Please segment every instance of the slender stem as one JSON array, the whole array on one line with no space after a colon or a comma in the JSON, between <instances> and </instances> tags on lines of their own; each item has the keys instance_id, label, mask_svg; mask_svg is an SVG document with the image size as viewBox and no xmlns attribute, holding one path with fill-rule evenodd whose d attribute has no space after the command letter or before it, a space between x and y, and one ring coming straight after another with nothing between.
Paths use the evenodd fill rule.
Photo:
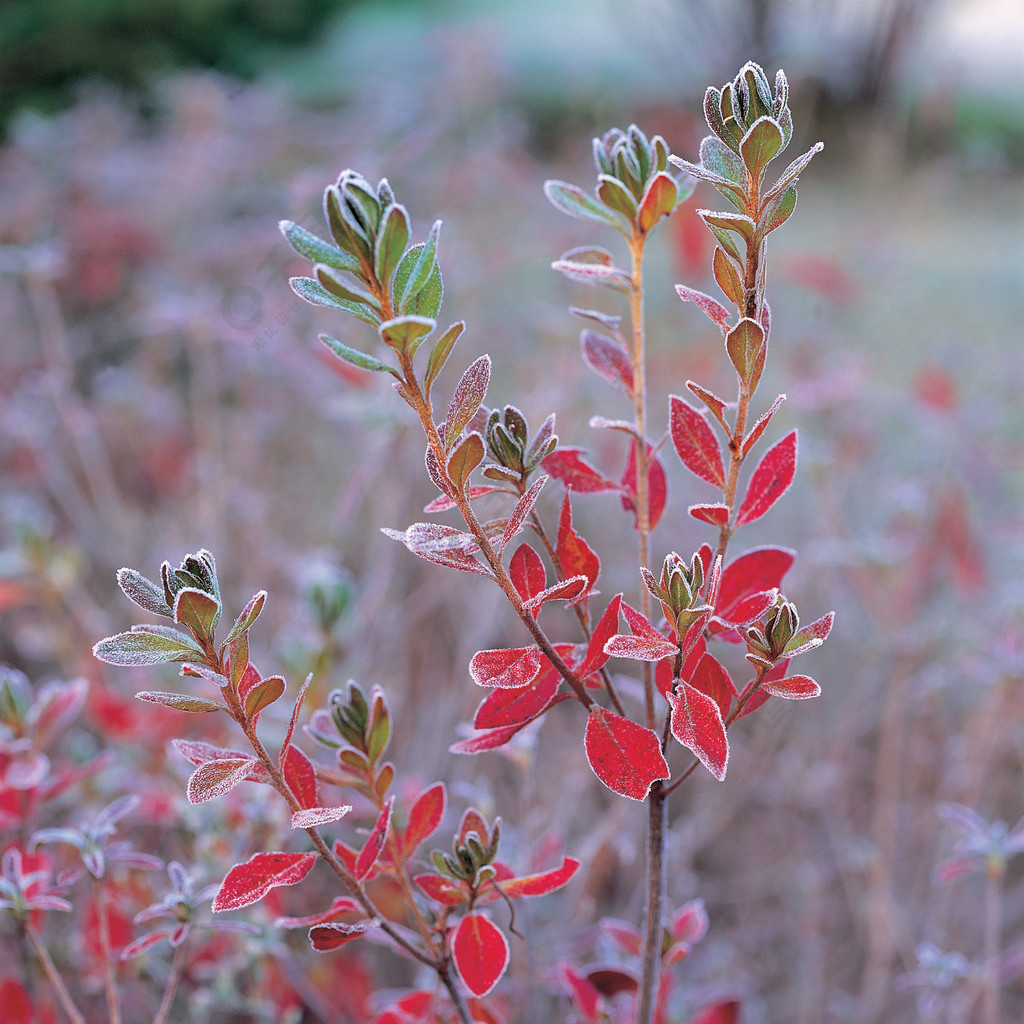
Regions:
<instances>
[{"instance_id":1,"label":"slender stem","mask_svg":"<svg viewBox=\"0 0 1024 1024\"><path fill-rule=\"evenodd\" d=\"M104 891L100 880L93 878L93 884L98 916L101 949L103 962L105 994L110 1018L110 1024L120 1024L121 1018L118 996L116 986L111 946L108 909Z\"/></svg>"},{"instance_id":2,"label":"slender stem","mask_svg":"<svg viewBox=\"0 0 1024 1024\"><path fill-rule=\"evenodd\" d=\"M667 792L659 780L652 785L648 798L647 881L644 937L644 953L641 968L642 973L637 1008L636 1024L648 1024L652 1020L660 970L663 926L662 922L665 879L664 852Z\"/></svg>"},{"instance_id":3,"label":"slender stem","mask_svg":"<svg viewBox=\"0 0 1024 1024\"><path fill-rule=\"evenodd\" d=\"M460 1024L473 1024L463 996L451 974L450 968L446 960L443 969L439 966L437 970L441 981L447 991L459 1018Z\"/></svg>"},{"instance_id":4,"label":"slender stem","mask_svg":"<svg viewBox=\"0 0 1024 1024\"><path fill-rule=\"evenodd\" d=\"M1004 862L994 857L987 864L985 898L983 1004L983 1024L1000 1024L1000 989L998 973L998 963L1001 933L1001 904L1003 881L1005 870Z\"/></svg>"},{"instance_id":5,"label":"slender stem","mask_svg":"<svg viewBox=\"0 0 1024 1024\"><path fill-rule=\"evenodd\" d=\"M42 965L45 974L56 992L57 998L68 1017L75 1024L86 1024L85 1019L76 1007L57 969L45 948L38 934L30 923L26 922L25 931Z\"/></svg>"},{"instance_id":6,"label":"slender stem","mask_svg":"<svg viewBox=\"0 0 1024 1024\"><path fill-rule=\"evenodd\" d=\"M183 973L185 964L185 950L186 942L184 941L176 948L172 961L171 968L160 1005L154 1018L153 1024L166 1024L167 1019Z\"/></svg>"}]
</instances>

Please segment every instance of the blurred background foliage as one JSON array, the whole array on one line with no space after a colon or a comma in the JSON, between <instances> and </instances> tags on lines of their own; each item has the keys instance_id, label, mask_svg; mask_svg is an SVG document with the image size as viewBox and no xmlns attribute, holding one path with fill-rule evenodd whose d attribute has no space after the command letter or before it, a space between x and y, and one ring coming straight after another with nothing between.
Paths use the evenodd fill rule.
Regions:
<instances>
[{"instance_id":1,"label":"blurred background foliage","mask_svg":"<svg viewBox=\"0 0 1024 1024\"><path fill-rule=\"evenodd\" d=\"M988 818L1019 819L1024 715L1024 404L1020 309L1024 301L1024 20L1018 0L411 0L407 3L77 0L11 0L0 6L0 325L0 658L36 680L83 675L91 683L86 717L68 750L83 759L112 742L120 764L73 799L98 805L122 793L126 776L175 805L135 844L193 864L211 882L232 855L222 815L273 815L254 798L189 810L167 795L166 737L216 726L155 718L130 695L154 687L153 674L108 673L88 655L92 642L133 622L113 575L124 564L146 573L205 545L217 556L227 602L236 609L260 586L272 593L253 644L259 667L297 679L316 671L312 707L349 676L389 690L401 772L452 781L453 802L503 814L511 861L551 834L589 863L583 884L532 910L529 952L517 957L508 992L548 1020L559 997L542 970L570 929L580 959L596 954L586 929L602 912L636 918L641 902L631 809L606 800L557 720L495 757L453 758L445 750L477 703L465 669L474 650L517 643L516 625L489 590L416 559L378 532L418 520L431 494L418 437L385 381L346 371L317 352L318 329L366 349L369 335L294 298L285 278L306 271L275 230L284 216L317 231L321 190L346 166L392 181L420 236L441 216L446 316L469 324L441 387L483 350L495 358L490 404L518 403L534 427L556 409L563 443L585 446L610 474L621 470L621 450L586 425L592 412L623 415L619 400L582 366L569 305L603 301L557 279L548 265L570 246L609 240L551 212L540 190L545 177L591 182L590 137L633 120L691 159L700 140L703 87L728 81L746 58L789 73L799 151L820 138L827 147L801 181L799 209L772 245L769 287L776 329L763 394L789 393L772 429L801 429L798 483L743 543L785 542L802 552L787 585L808 616L836 607L837 627L812 668L825 693L809 706L772 708L741 725L728 784L695 778L674 809L670 874L676 899L706 896L713 924L707 943L684 964L695 1005L722 992L743 997L747 1022L918 1021L914 995L892 985L915 968L921 941L975 955L981 943L971 880L936 891L929 870L950 845L934 809L938 799L967 803ZM648 292L654 411L688 378L730 391L716 331L673 295L677 280L710 292L710 238L692 211L716 200L701 191L656 236ZM704 492L675 465L656 549L691 551L707 536L684 512ZM362 969L366 988L410 981L400 965L384 978L359 954L319 960L313 984L336 994ZM626 522L613 498L593 497L574 508L577 524L601 551L614 551ZM241 973L229 963L191 994L192 1020L222 1019L197 996L235 991ZM1019 870L1008 879L1005 942L1024 940L1024 893ZM636 587L635 571L609 554L600 585L607 594ZM366 1020L354 1001L322 1019ZM1005 1019L1024 1019L1024 996L1011 992ZM281 1020L277 1008L247 1008L247 1020ZM550 778L562 778L573 805L554 799Z\"/></svg>"}]
</instances>

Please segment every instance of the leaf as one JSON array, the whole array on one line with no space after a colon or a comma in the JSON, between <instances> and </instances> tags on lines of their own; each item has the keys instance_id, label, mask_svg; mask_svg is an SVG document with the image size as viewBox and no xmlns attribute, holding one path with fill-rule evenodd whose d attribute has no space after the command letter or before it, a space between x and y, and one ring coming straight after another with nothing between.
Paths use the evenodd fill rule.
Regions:
<instances>
[{"instance_id":1,"label":"leaf","mask_svg":"<svg viewBox=\"0 0 1024 1024\"><path fill-rule=\"evenodd\" d=\"M440 825L444 815L446 804L446 785L442 782L437 782L418 794L410 806L408 813L408 822L404 831L401 835L402 860L406 860L413 855L420 845L436 832Z\"/></svg>"},{"instance_id":2,"label":"leaf","mask_svg":"<svg viewBox=\"0 0 1024 1024\"><path fill-rule=\"evenodd\" d=\"M532 546L524 540L515 551L509 563L509 574L514 587L522 600L526 602L545 588L547 580L546 570L540 557Z\"/></svg>"},{"instance_id":3,"label":"leaf","mask_svg":"<svg viewBox=\"0 0 1024 1024\"><path fill-rule=\"evenodd\" d=\"M697 211L700 217L708 227L712 229L719 228L725 231L731 231L741 236L746 244L751 243L755 235L756 227L753 220L746 215L702 209ZM715 230L716 237L722 242L722 236Z\"/></svg>"},{"instance_id":4,"label":"leaf","mask_svg":"<svg viewBox=\"0 0 1024 1024\"><path fill-rule=\"evenodd\" d=\"M94 645L93 654L98 660L112 665L133 667L180 661L202 661L204 653L195 641L186 634L168 627L158 626L134 626L131 631L117 634L103 639Z\"/></svg>"},{"instance_id":5,"label":"leaf","mask_svg":"<svg viewBox=\"0 0 1024 1024\"><path fill-rule=\"evenodd\" d=\"M435 329L436 321L430 318L414 315L405 315L388 320L380 325L378 332L383 342L400 353L412 357L425 339Z\"/></svg>"},{"instance_id":6,"label":"leaf","mask_svg":"<svg viewBox=\"0 0 1024 1024\"><path fill-rule=\"evenodd\" d=\"M670 395L670 433L673 444L684 466L697 476L724 491L725 485L725 472L719 442L703 415L678 396Z\"/></svg>"},{"instance_id":7,"label":"leaf","mask_svg":"<svg viewBox=\"0 0 1024 1024\"><path fill-rule=\"evenodd\" d=\"M431 349L424 375L424 390L428 395L433 385L465 327L464 321L459 321L449 327L442 336L435 341Z\"/></svg>"},{"instance_id":8,"label":"leaf","mask_svg":"<svg viewBox=\"0 0 1024 1024\"><path fill-rule=\"evenodd\" d=\"M455 507L454 500L445 495L440 495L427 504L422 511L426 513L436 513L449 510ZM500 492L505 493L505 489L492 485L472 485L465 496L471 501L486 495Z\"/></svg>"},{"instance_id":9,"label":"leaf","mask_svg":"<svg viewBox=\"0 0 1024 1024\"><path fill-rule=\"evenodd\" d=\"M478 432L470 432L463 437L449 457L446 470L453 484L462 492L467 492L471 475L484 459L484 442Z\"/></svg>"},{"instance_id":10,"label":"leaf","mask_svg":"<svg viewBox=\"0 0 1024 1024\"><path fill-rule=\"evenodd\" d=\"M249 755L239 751L218 747L199 741L191 741L176 739L172 741L172 747L182 756L191 763L197 765L202 765L217 759L237 759L242 760L251 759ZM247 780L268 784L272 781L269 774L262 764L254 762Z\"/></svg>"},{"instance_id":11,"label":"leaf","mask_svg":"<svg viewBox=\"0 0 1024 1024\"><path fill-rule=\"evenodd\" d=\"M742 186L745 179L745 169L741 159L719 139L713 136L704 136L699 148L699 156L701 165L708 170L738 186Z\"/></svg>"},{"instance_id":12,"label":"leaf","mask_svg":"<svg viewBox=\"0 0 1024 1024\"><path fill-rule=\"evenodd\" d=\"M605 709L596 706L591 709L585 733L585 749L589 764L600 781L613 791L628 798L640 801L645 799L653 782L670 778L669 767L662 753L657 734L651 730Z\"/></svg>"},{"instance_id":13,"label":"leaf","mask_svg":"<svg viewBox=\"0 0 1024 1024\"><path fill-rule=\"evenodd\" d=\"M704 1007L696 1016L691 1018L689 1024L738 1024L740 1005L738 1001L731 1000Z\"/></svg>"},{"instance_id":14,"label":"leaf","mask_svg":"<svg viewBox=\"0 0 1024 1024\"><path fill-rule=\"evenodd\" d=\"M681 284L676 284L677 295L685 302L690 302L696 305L714 322L721 328L725 327L729 314L725 307L710 296Z\"/></svg>"},{"instance_id":15,"label":"leaf","mask_svg":"<svg viewBox=\"0 0 1024 1024\"><path fill-rule=\"evenodd\" d=\"M724 719L727 715L734 699L738 697L738 693L729 673L714 656L705 651L699 659L695 668L688 677L684 675L684 679L701 692L715 700Z\"/></svg>"},{"instance_id":16,"label":"leaf","mask_svg":"<svg viewBox=\"0 0 1024 1024\"><path fill-rule=\"evenodd\" d=\"M540 476L519 499L510 516L504 530L498 546L498 551L503 551L518 532L522 529L523 523L534 507L540 492L547 480L548 476Z\"/></svg>"},{"instance_id":17,"label":"leaf","mask_svg":"<svg viewBox=\"0 0 1024 1024\"><path fill-rule=\"evenodd\" d=\"M651 231L658 221L672 213L678 201L678 190L676 182L670 175L664 172L659 172L649 181L640 205L638 217L638 225L641 231L645 233Z\"/></svg>"},{"instance_id":18,"label":"leaf","mask_svg":"<svg viewBox=\"0 0 1024 1024\"><path fill-rule=\"evenodd\" d=\"M417 523L402 532L385 528L381 531L387 536L399 541L418 556L441 565L492 577L491 571L474 556L480 546L472 535L443 524Z\"/></svg>"},{"instance_id":19,"label":"leaf","mask_svg":"<svg viewBox=\"0 0 1024 1024\"><path fill-rule=\"evenodd\" d=\"M795 187L790 187L779 196L766 205L758 227L757 237L758 243L770 233L782 226L792 215L796 207L798 195Z\"/></svg>"},{"instance_id":20,"label":"leaf","mask_svg":"<svg viewBox=\"0 0 1024 1024\"><path fill-rule=\"evenodd\" d=\"M742 526L755 521L763 516L789 488L795 475L797 456L797 434L795 429L767 451L752 474L747 490L736 517L736 527Z\"/></svg>"},{"instance_id":21,"label":"leaf","mask_svg":"<svg viewBox=\"0 0 1024 1024\"><path fill-rule=\"evenodd\" d=\"M300 809L291 814L291 828L296 829L302 829L315 828L339 820L353 810L351 805L341 805L330 807L313 807Z\"/></svg>"},{"instance_id":22,"label":"leaf","mask_svg":"<svg viewBox=\"0 0 1024 1024\"><path fill-rule=\"evenodd\" d=\"M753 594L780 588L785 575L792 566L795 558L795 551L771 545L752 549L739 556L727 565L723 571L716 604L716 615L730 622L736 608L743 599Z\"/></svg>"},{"instance_id":23,"label":"leaf","mask_svg":"<svg viewBox=\"0 0 1024 1024\"><path fill-rule=\"evenodd\" d=\"M609 208L624 215L631 224L635 220L637 213L637 202L634 196L620 180L608 174L599 174L598 179L597 196Z\"/></svg>"},{"instance_id":24,"label":"leaf","mask_svg":"<svg viewBox=\"0 0 1024 1024\"><path fill-rule=\"evenodd\" d=\"M780 405L786 399L786 395L782 394L777 397L768 411L760 417L744 438L740 454L745 457L760 438Z\"/></svg>"},{"instance_id":25,"label":"leaf","mask_svg":"<svg viewBox=\"0 0 1024 1024\"><path fill-rule=\"evenodd\" d=\"M752 394L756 387L764 361L764 346L765 336L763 328L755 320L744 317L728 333L726 337L727 352L740 379Z\"/></svg>"},{"instance_id":26,"label":"leaf","mask_svg":"<svg viewBox=\"0 0 1024 1024\"><path fill-rule=\"evenodd\" d=\"M353 923L334 922L317 925L311 928L309 932L309 939L313 949L323 952L336 949L380 926L380 920L365 920Z\"/></svg>"},{"instance_id":27,"label":"leaf","mask_svg":"<svg viewBox=\"0 0 1024 1024\"><path fill-rule=\"evenodd\" d=\"M729 753L728 741L721 712L716 701L689 683L683 682L668 698L672 708L671 719L671 730L674 737L684 746L691 750L711 773L720 781L724 780L727 769Z\"/></svg>"},{"instance_id":28,"label":"leaf","mask_svg":"<svg viewBox=\"0 0 1024 1024\"><path fill-rule=\"evenodd\" d=\"M466 902L466 893L462 886L447 877L431 873L424 873L414 876L413 880L429 898L444 906L454 907Z\"/></svg>"},{"instance_id":29,"label":"leaf","mask_svg":"<svg viewBox=\"0 0 1024 1024\"><path fill-rule=\"evenodd\" d=\"M543 603L553 600L567 600L572 601L579 597L589 589L590 581L585 575L578 575L561 581L539 593L524 603L524 608L532 612L540 608Z\"/></svg>"},{"instance_id":30,"label":"leaf","mask_svg":"<svg viewBox=\"0 0 1024 1024\"><path fill-rule=\"evenodd\" d=\"M476 729L495 729L510 726L523 726L544 712L551 705L559 684L559 678L556 672L546 671L535 681L527 687L495 689L484 698L474 715L473 724Z\"/></svg>"},{"instance_id":31,"label":"leaf","mask_svg":"<svg viewBox=\"0 0 1024 1024\"><path fill-rule=\"evenodd\" d=\"M393 795L387 801L381 810L373 829L358 856L353 873L359 881L365 880L370 874L378 859L387 839L394 800Z\"/></svg>"},{"instance_id":32,"label":"leaf","mask_svg":"<svg viewBox=\"0 0 1024 1024\"><path fill-rule=\"evenodd\" d=\"M313 925L329 922L346 913L360 912L361 908L357 902L346 897L335 897L329 909L318 914L308 915L301 917L279 917L274 920L274 927L286 929L307 928Z\"/></svg>"},{"instance_id":33,"label":"leaf","mask_svg":"<svg viewBox=\"0 0 1024 1024\"><path fill-rule=\"evenodd\" d=\"M312 762L302 750L287 742L281 758L281 769L289 789L302 809L310 809L319 807L320 803L318 795L315 768Z\"/></svg>"},{"instance_id":34,"label":"leaf","mask_svg":"<svg viewBox=\"0 0 1024 1024\"><path fill-rule=\"evenodd\" d=\"M769 116L762 116L754 122L744 136L740 145L740 150L743 161L753 178L760 181L766 167L775 157L783 146L783 133L778 123Z\"/></svg>"},{"instance_id":35,"label":"leaf","mask_svg":"<svg viewBox=\"0 0 1024 1024\"><path fill-rule=\"evenodd\" d=\"M722 527L728 524L730 513L729 507L721 503L711 503L709 504L695 504L688 507L688 514L694 518L712 525Z\"/></svg>"},{"instance_id":36,"label":"leaf","mask_svg":"<svg viewBox=\"0 0 1024 1024\"><path fill-rule=\"evenodd\" d=\"M220 647L223 649L240 635L251 627L260 614L267 597L267 592L262 590L253 596L239 615Z\"/></svg>"},{"instance_id":37,"label":"leaf","mask_svg":"<svg viewBox=\"0 0 1024 1024\"><path fill-rule=\"evenodd\" d=\"M526 686L535 679L542 665L542 654L536 646L519 648L487 650L477 652L470 661L469 671L473 681L482 686L506 688L516 688Z\"/></svg>"},{"instance_id":38,"label":"leaf","mask_svg":"<svg viewBox=\"0 0 1024 1024\"><path fill-rule=\"evenodd\" d=\"M244 707L246 718L252 721L263 710L272 704L282 696L286 688L285 680L280 676L271 676L262 679L257 683L245 694Z\"/></svg>"},{"instance_id":39,"label":"leaf","mask_svg":"<svg viewBox=\"0 0 1024 1024\"><path fill-rule=\"evenodd\" d=\"M687 384L688 389L706 405L711 413L727 433L731 432L725 418L726 403L716 395L693 381L688 379Z\"/></svg>"},{"instance_id":40,"label":"leaf","mask_svg":"<svg viewBox=\"0 0 1024 1024\"><path fill-rule=\"evenodd\" d=\"M143 691L135 694L136 698L143 701L160 704L181 711L197 713L205 713L228 709L222 703L204 698L172 692L150 691Z\"/></svg>"},{"instance_id":41,"label":"leaf","mask_svg":"<svg viewBox=\"0 0 1024 1024\"><path fill-rule=\"evenodd\" d=\"M567 489L564 499L560 516L556 548L559 569L565 577L582 575L587 578L592 590L600 569L600 560L585 540L573 529L570 497L570 493Z\"/></svg>"},{"instance_id":42,"label":"leaf","mask_svg":"<svg viewBox=\"0 0 1024 1024\"><path fill-rule=\"evenodd\" d=\"M134 570L126 567L118 570L117 575L117 582L124 594L137 605L154 614L170 617L174 614L166 599L163 588Z\"/></svg>"},{"instance_id":43,"label":"leaf","mask_svg":"<svg viewBox=\"0 0 1024 1024\"><path fill-rule=\"evenodd\" d=\"M343 362L362 370L377 372L386 371L397 377L397 371L386 363L360 351L352 348L332 337L321 333L319 339L331 353Z\"/></svg>"},{"instance_id":44,"label":"leaf","mask_svg":"<svg viewBox=\"0 0 1024 1024\"><path fill-rule=\"evenodd\" d=\"M622 596L620 592L609 602L591 634L584 657L579 669L579 676L584 679L602 668L606 663L609 656L604 649L605 645L617 632Z\"/></svg>"},{"instance_id":45,"label":"leaf","mask_svg":"<svg viewBox=\"0 0 1024 1024\"><path fill-rule=\"evenodd\" d=\"M563 447L558 449L542 461L541 465L545 472L554 477L577 493L596 493L619 490L619 484L601 473L582 458L583 448Z\"/></svg>"},{"instance_id":46,"label":"leaf","mask_svg":"<svg viewBox=\"0 0 1024 1024\"><path fill-rule=\"evenodd\" d=\"M392 204L386 210L378 228L374 254L374 273L378 281L387 288L408 243L410 234L410 227L408 214L404 207L399 204Z\"/></svg>"},{"instance_id":47,"label":"leaf","mask_svg":"<svg viewBox=\"0 0 1024 1024\"><path fill-rule=\"evenodd\" d=\"M293 277L288 280L292 290L301 298L310 303L344 311L364 322L376 327L381 323L381 318L377 311L357 302L344 300L328 292L318 280L306 277Z\"/></svg>"},{"instance_id":48,"label":"leaf","mask_svg":"<svg viewBox=\"0 0 1024 1024\"><path fill-rule=\"evenodd\" d=\"M778 180L765 192L762 198L762 211L779 195L795 182L800 174L814 156L824 148L822 143L818 142L809 150L794 160L780 176Z\"/></svg>"},{"instance_id":49,"label":"leaf","mask_svg":"<svg viewBox=\"0 0 1024 1024\"><path fill-rule=\"evenodd\" d=\"M317 860L317 854L310 852L303 853L263 852L253 855L247 862L234 866L227 874L213 900L211 909L215 912L238 909L261 900L272 888L295 884L305 878Z\"/></svg>"},{"instance_id":50,"label":"leaf","mask_svg":"<svg viewBox=\"0 0 1024 1024\"><path fill-rule=\"evenodd\" d=\"M586 329L581 332L580 341L583 359L586 365L598 375L613 385L623 390L629 398L633 398L634 381L633 370L629 354L626 349L615 341L593 330Z\"/></svg>"},{"instance_id":51,"label":"leaf","mask_svg":"<svg viewBox=\"0 0 1024 1024\"><path fill-rule=\"evenodd\" d=\"M812 623L798 630L786 645L783 653L790 658L806 652L821 645L828 636L831 631L834 619L834 612L830 612Z\"/></svg>"},{"instance_id":52,"label":"leaf","mask_svg":"<svg viewBox=\"0 0 1024 1024\"><path fill-rule=\"evenodd\" d=\"M646 444L648 462L647 481L648 525L652 530L661 519L667 500L667 478L663 464L651 444ZM637 463L638 445L635 438L630 446L626 465L620 483L621 496L620 500L624 510L634 512L634 527L639 529L639 520L636 513Z\"/></svg>"},{"instance_id":53,"label":"leaf","mask_svg":"<svg viewBox=\"0 0 1024 1024\"><path fill-rule=\"evenodd\" d=\"M531 897L545 895L562 887L572 878L581 865L579 860L569 857L565 857L561 866L553 870L501 881L501 888L505 895L512 898Z\"/></svg>"},{"instance_id":54,"label":"leaf","mask_svg":"<svg viewBox=\"0 0 1024 1024\"><path fill-rule=\"evenodd\" d=\"M551 263L553 269L563 274L571 280L580 283L604 286L623 292L629 292L631 285L631 280L625 272L611 265L588 263L562 259Z\"/></svg>"},{"instance_id":55,"label":"leaf","mask_svg":"<svg viewBox=\"0 0 1024 1024\"><path fill-rule=\"evenodd\" d=\"M395 275L394 288L398 298L397 305L402 312L418 312L407 308L428 285L437 268L436 253L441 223L439 219L433 225L424 244L411 248L402 259ZM403 280L402 270L408 265L407 277ZM436 315L436 311L426 315L431 316Z\"/></svg>"},{"instance_id":56,"label":"leaf","mask_svg":"<svg viewBox=\"0 0 1024 1024\"><path fill-rule=\"evenodd\" d=\"M803 675L795 675L776 681L762 683L762 690L774 696L789 699L806 699L819 696L821 692L821 687L813 678Z\"/></svg>"},{"instance_id":57,"label":"leaf","mask_svg":"<svg viewBox=\"0 0 1024 1024\"><path fill-rule=\"evenodd\" d=\"M735 267L723 248L715 248L713 260L713 270L716 281L723 292L741 311L745 305L745 294L743 284Z\"/></svg>"},{"instance_id":58,"label":"leaf","mask_svg":"<svg viewBox=\"0 0 1024 1024\"><path fill-rule=\"evenodd\" d=\"M603 224L621 230L624 226L622 220L614 213L575 185L557 180L547 180L543 187L545 195L556 208L570 216Z\"/></svg>"},{"instance_id":59,"label":"leaf","mask_svg":"<svg viewBox=\"0 0 1024 1024\"><path fill-rule=\"evenodd\" d=\"M495 987L507 968L509 957L508 942L504 935L490 920L479 913L470 913L461 920L452 941L452 957L461 979L472 994L478 998L485 996Z\"/></svg>"},{"instance_id":60,"label":"leaf","mask_svg":"<svg viewBox=\"0 0 1024 1024\"><path fill-rule=\"evenodd\" d=\"M465 372L457 385L450 402L445 423L444 441L446 449L450 449L463 430L479 409L487 392L491 369L490 356L484 355L475 360Z\"/></svg>"},{"instance_id":61,"label":"leaf","mask_svg":"<svg viewBox=\"0 0 1024 1024\"><path fill-rule=\"evenodd\" d=\"M609 656L649 662L656 662L677 653L677 645L660 636L618 634L612 637L605 643L603 650Z\"/></svg>"},{"instance_id":62,"label":"leaf","mask_svg":"<svg viewBox=\"0 0 1024 1024\"><path fill-rule=\"evenodd\" d=\"M451 754L474 754L498 748L504 745L526 726L528 722L522 722L487 730L450 745L448 749Z\"/></svg>"},{"instance_id":63,"label":"leaf","mask_svg":"<svg viewBox=\"0 0 1024 1024\"><path fill-rule=\"evenodd\" d=\"M208 801L224 794L249 777L252 767L256 762L251 757L211 760L201 765L191 776L187 785L187 796L190 803L196 804Z\"/></svg>"},{"instance_id":64,"label":"leaf","mask_svg":"<svg viewBox=\"0 0 1024 1024\"><path fill-rule=\"evenodd\" d=\"M282 234L297 253L315 264L324 264L341 271L354 272L359 271L359 263L355 258L289 220L283 220L278 224Z\"/></svg>"}]
</instances>

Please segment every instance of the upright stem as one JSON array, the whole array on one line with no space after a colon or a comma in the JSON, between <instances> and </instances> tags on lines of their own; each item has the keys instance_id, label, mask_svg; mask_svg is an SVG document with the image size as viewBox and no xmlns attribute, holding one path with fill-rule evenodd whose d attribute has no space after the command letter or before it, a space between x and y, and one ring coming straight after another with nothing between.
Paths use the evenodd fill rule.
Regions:
<instances>
[{"instance_id":1,"label":"upright stem","mask_svg":"<svg viewBox=\"0 0 1024 1024\"><path fill-rule=\"evenodd\" d=\"M75 1005L62 979L39 936L30 923L26 923L25 930L28 938L42 965L44 972L54 989L63 1009L73 1024L86 1024L85 1020Z\"/></svg>"},{"instance_id":2,"label":"upright stem","mask_svg":"<svg viewBox=\"0 0 1024 1024\"><path fill-rule=\"evenodd\" d=\"M998 973L998 963L1001 933L1001 907L1002 887L1005 868L1003 862L994 859L987 865L985 899L983 999L983 1024L1000 1024L1000 989Z\"/></svg>"},{"instance_id":3,"label":"upright stem","mask_svg":"<svg viewBox=\"0 0 1024 1024\"><path fill-rule=\"evenodd\" d=\"M104 981L110 1024L120 1024L121 1018L112 958L108 910L103 887L99 879L94 879L93 883L99 926L101 951L103 959Z\"/></svg>"},{"instance_id":4,"label":"upright stem","mask_svg":"<svg viewBox=\"0 0 1024 1024\"><path fill-rule=\"evenodd\" d=\"M185 949L186 943L182 942L175 950L168 979L161 1002L156 1015L152 1024L166 1024L167 1019L184 970L185 960Z\"/></svg>"},{"instance_id":5,"label":"upright stem","mask_svg":"<svg viewBox=\"0 0 1024 1024\"><path fill-rule=\"evenodd\" d=\"M637 1024L648 1024L652 1021L658 987L661 962L662 932L662 914L664 891L664 848L667 796L659 780L652 785L648 798L647 885L644 936L644 951L636 1020Z\"/></svg>"}]
</instances>

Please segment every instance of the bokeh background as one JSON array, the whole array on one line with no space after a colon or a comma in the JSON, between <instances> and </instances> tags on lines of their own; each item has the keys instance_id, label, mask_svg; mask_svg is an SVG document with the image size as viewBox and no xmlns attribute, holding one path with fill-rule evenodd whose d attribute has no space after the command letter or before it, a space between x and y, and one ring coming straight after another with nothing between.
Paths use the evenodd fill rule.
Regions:
<instances>
[{"instance_id":1,"label":"bokeh background","mask_svg":"<svg viewBox=\"0 0 1024 1024\"><path fill-rule=\"evenodd\" d=\"M570 1018L553 962L593 963L615 956L594 923L602 915L639 916L643 813L599 790L583 760L577 721L556 715L508 752L466 759L447 753L479 699L465 669L474 650L518 642L517 623L485 585L418 561L378 531L415 522L432 496L414 423L383 380L341 368L315 346L319 329L366 348L364 332L297 300L285 280L302 269L275 228L285 216L318 231L321 190L345 167L390 180L420 235L441 216L446 316L469 323L452 366L492 353L491 404L516 403L535 425L556 410L560 437L615 473L623 455L587 423L591 414L624 415L623 399L582 365L568 304L599 304L548 269L565 248L606 238L552 212L540 189L546 177L591 183L590 137L634 121L692 160L701 136L700 96L751 59L789 74L798 153L820 138L827 146L801 180L797 214L772 240L769 287L776 329L762 396L789 395L772 430L801 430L799 481L771 515L739 539L800 549L787 589L809 619L835 607L836 631L808 666L825 690L812 704L769 706L737 727L728 782L696 777L673 803L669 879L673 901L704 897L713 922L708 939L682 966L677 1021L714 997L741 999L744 1024L980 1019L972 973L983 952L982 875L939 887L932 873L957 839L936 809L951 801L1012 825L1024 814L1022 328L1024 296L1024 14L1018 0L484 0L366 3L355 0L7 0L0 24L0 661L35 684L84 676L90 696L61 753L79 764L111 745L115 762L51 805L43 825L59 824L134 787L148 797L132 826L136 845L188 863L204 883L252 852L237 821L272 836L282 816L242 786L227 803L187 809L178 793L189 767L164 749L170 736L217 739L210 724L157 715L130 695L177 685L172 673L108 671L90 658L91 643L136 621L113 580L123 564L151 575L202 546L215 552L229 608L268 588L256 662L295 681L315 669L314 704L350 677L387 689L397 721L392 755L411 792L440 776L450 780L453 815L469 802L504 818L507 858L524 865L551 836L589 865L582 881L531 908L507 987L509 1021ZM368 1021L373 989L412 983L412 969L379 950L351 948L298 970L304 938L288 944L267 934L231 943L192 967L184 985L191 1020ZM721 392L732 388L715 330L673 294L677 280L711 292L710 239L692 212L717 198L702 190L657 236L649 287L654 416L690 377ZM614 498L579 499L576 518L604 556L604 591L635 588L627 522ZM1005 1021L1024 1018L1024 885L1011 859L1001 902ZM654 550L691 552L705 537L684 510L709 495L676 465ZM55 953L74 975L83 955L66 928ZM123 979L145 1009L145 975L167 969L158 962ZM247 983L239 965L255 963L272 983ZM83 999L96 998L96 978L82 971ZM287 893L283 907L302 913L302 895Z\"/></svg>"}]
</instances>

